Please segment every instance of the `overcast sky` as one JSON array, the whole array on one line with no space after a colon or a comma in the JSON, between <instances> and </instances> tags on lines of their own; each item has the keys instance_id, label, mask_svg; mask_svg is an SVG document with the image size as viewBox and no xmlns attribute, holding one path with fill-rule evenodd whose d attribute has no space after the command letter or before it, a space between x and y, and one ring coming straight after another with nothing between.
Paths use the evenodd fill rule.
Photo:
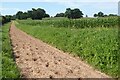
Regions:
<instances>
[{"instance_id":1,"label":"overcast sky","mask_svg":"<svg viewBox=\"0 0 120 80\"><path fill-rule=\"evenodd\" d=\"M51 15L51 16L55 16L57 14L55 13L65 12L66 8L78 8L83 12L84 16L87 15L91 17L92 17L94 13L99 13L97 12L101 11L106 14L118 14L118 0L104 0L106 1L101 0L97 1L93 0L75 0L77 1L71 0L28 0L30 1L26 0L2 0L4 1L0 1L0 11L2 15L12 15L16 14L17 11L21 11L26 12L24 11L31 10L33 8L43 8L46 12L47 13Z\"/></svg>"}]
</instances>

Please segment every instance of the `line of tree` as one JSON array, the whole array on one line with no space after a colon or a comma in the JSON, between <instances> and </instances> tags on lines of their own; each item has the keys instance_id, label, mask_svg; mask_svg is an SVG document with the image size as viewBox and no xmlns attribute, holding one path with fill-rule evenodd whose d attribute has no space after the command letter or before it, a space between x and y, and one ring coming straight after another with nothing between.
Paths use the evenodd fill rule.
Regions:
<instances>
[{"instance_id":1,"label":"line of tree","mask_svg":"<svg viewBox=\"0 0 120 80\"><path fill-rule=\"evenodd\" d=\"M20 19L25 19L30 18L34 20L37 19L41 20L41 19L46 17L50 17L48 13L47 15L45 10L40 8L36 9L32 8L32 10L28 10L27 12L18 11L16 15L16 18L22 20Z\"/></svg>"},{"instance_id":2,"label":"line of tree","mask_svg":"<svg viewBox=\"0 0 120 80\"><path fill-rule=\"evenodd\" d=\"M81 12L80 9L76 8L75 9L67 8L65 12L66 13L57 13L55 17L66 17L70 19L75 19L84 17L83 16L82 10Z\"/></svg>"},{"instance_id":3,"label":"line of tree","mask_svg":"<svg viewBox=\"0 0 120 80\"><path fill-rule=\"evenodd\" d=\"M50 17L50 15L45 13L47 12L43 9L39 8L38 9L32 8L32 10L28 10L27 12L18 11L15 15L11 16L12 15L1 16L3 15L0 16L2 19L2 21L0 23L2 23L2 25L6 23L11 21L12 20L18 19L21 20L25 19L30 18L34 20L39 19L37 20L41 20L41 19L46 17Z\"/></svg>"},{"instance_id":4,"label":"line of tree","mask_svg":"<svg viewBox=\"0 0 120 80\"><path fill-rule=\"evenodd\" d=\"M107 15L100 11L101 12L99 12L96 14L94 14L94 17L103 17L114 16L118 16L115 14L111 14Z\"/></svg>"}]
</instances>

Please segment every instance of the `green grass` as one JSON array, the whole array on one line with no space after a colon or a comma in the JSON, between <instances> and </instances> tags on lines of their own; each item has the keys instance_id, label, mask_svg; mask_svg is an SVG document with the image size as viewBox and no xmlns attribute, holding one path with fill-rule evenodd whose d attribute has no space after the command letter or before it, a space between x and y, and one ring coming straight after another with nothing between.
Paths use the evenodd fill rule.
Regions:
<instances>
[{"instance_id":1,"label":"green grass","mask_svg":"<svg viewBox=\"0 0 120 80\"><path fill-rule=\"evenodd\" d=\"M87 28L79 29L68 27L70 28L60 27L55 27L40 25L34 23L35 21L32 22L32 20L31 19L31 24L33 23L34 25L29 25L29 21L24 21L24 25L23 23L22 25L23 21L17 21L19 22L16 26L27 33L52 45L53 46L58 48L66 52L70 52L72 54L78 55L80 58L86 61L97 69L98 69L103 72L113 77L117 77L118 75L118 29L115 27L114 26L111 28L98 27L94 28Z\"/></svg>"},{"instance_id":2,"label":"green grass","mask_svg":"<svg viewBox=\"0 0 120 80\"><path fill-rule=\"evenodd\" d=\"M1 33L2 29L0 25L0 62L1 65L2 58L2 53L1 55L2 49L2 31ZM0 65L0 80L2 77L2 66Z\"/></svg>"},{"instance_id":3,"label":"green grass","mask_svg":"<svg viewBox=\"0 0 120 80\"><path fill-rule=\"evenodd\" d=\"M41 20L68 20L68 18L62 17L54 17L50 18L44 18Z\"/></svg>"},{"instance_id":4,"label":"green grass","mask_svg":"<svg viewBox=\"0 0 120 80\"><path fill-rule=\"evenodd\" d=\"M118 51L119 55L117 56L120 56L120 16L119 16L118 20L119 18L118 24L119 28L118 29L118 41L119 39L118 43L119 41L118 46ZM118 72L119 75L118 75L120 78L120 64L119 65L119 74ZM118 61L119 60L118 64L119 63L120 63L120 57L119 57Z\"/></svg>"},{"instance_id":5,"label":"green grass","mask_svg":"<svg viewBox=\"0 0 120 80\"><path fill-rule=\"evenodd\" d=\"M10 23L7 24L6 23L3 27L2 25L2 32L1 31L0 33L2 33L2 53L1 51L0 54L2 54L2 78L19 78L20 76L20 74L16 64L15 65L15 61L13 59L13 55L11 46L10 42L9 33L9 29Z\"/></svg>"}]
</instances>

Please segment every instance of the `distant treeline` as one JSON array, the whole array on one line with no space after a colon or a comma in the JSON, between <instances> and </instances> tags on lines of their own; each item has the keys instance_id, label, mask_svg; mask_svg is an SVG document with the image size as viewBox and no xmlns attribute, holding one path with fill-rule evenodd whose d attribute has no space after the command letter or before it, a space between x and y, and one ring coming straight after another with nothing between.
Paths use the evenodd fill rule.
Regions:
<instances>
[{"instance_id":1,"label":"distant treeline","mask_svg":"<svg viewBox=\"0 0 120 80\"><path fill-rule=\"evenodd\" d=\"M72 14L68 16L70 17L67 18L71 18L71 17L75 15L75 19L76 17L77 19L76 15L77 15L81 16L78 18L82 17L83 13L78 11L77 10L77 9L70 10L69 8L68 8L65 13L57 13L55 17L67 17L68 15L66 13ZM97 12L99 13L92 15L95 17L104 17L115 16L119 16L116 14L111 14L107 15L100 11L101 12ZM88 15L85 16L88 17ZM79 13L79 14L78 15L78 13ZM74 18L74 17L73 17L73 18Z\"/></svg>"},{"instance_id":2,"label":"distant treeline","mask_svg":"<svg viewBox=\"0 0 120 80\"><path fill-rule=\"evenodd\" d=\"M94 14L94 17L102 17L113 16L117 16L117 14L111 14L107 15L100 11L100 12L97 13L99 14Z\"/></svg>"},{"instance_id":3,"label":"distant treeline","mask_svg":"<svg viewBox=\"0 0 120 80\"><path fill-rule=\"evenodd\" d=\"M11 15L2 16L2 24L9 22L12 20L18 19L21 20L25 19L30 18L34 20L37 19L41 20L41 19L46 17L50 17L48 13L47 15L45 10L40 8L36 9L32 8L32 10L29 10L26 12L19 11L14 15L13 16Z\"/></svg>"},{"instance_id":4,"label":"distant treeline","mask_svg":"<svg viewBox=\"0 0 120 80\"><path fill-rule=\"evenodd\" d=\"M32 8L32 10L28 10L27 12L18 11L15 15L10 15L2 16L2 24L9 22L12 20L19 19L20 20L24 20L30 18L33 20L41 20L43 18L50 17L50 15L46 13L47 12L43 9L39 8L38 9ZM53 17L66 17L70 19L73 19L82 18L84 14L82 12L80 9L76 8L75 9L67 8L65 12L66 13L58 13ZM98 14L94 14L93 16L95 17L99 17L114 16L118 16L113 14L106 15L105 16L103 12L98 12ZM88 17L87 14L86 17Z\"/></svg>"}]
</instances>

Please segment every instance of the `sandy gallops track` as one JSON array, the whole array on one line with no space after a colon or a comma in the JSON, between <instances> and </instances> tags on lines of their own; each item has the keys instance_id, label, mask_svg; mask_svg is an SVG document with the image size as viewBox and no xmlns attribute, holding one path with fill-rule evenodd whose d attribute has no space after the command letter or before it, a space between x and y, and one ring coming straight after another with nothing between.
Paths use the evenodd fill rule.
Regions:
<instances>
[{"instance_id":1,"label":"sandy gallops track","mask_svg":"<svg viewBox=\"0 0 120 80\"><path fill-rule=\"evenodd\" d=\"M88 65L83 62L79 59L75 58L70 55L59 50L43 42L28 35L24 32L15 27L14 23L12 23L10 29L10 35L13 47L14 54L15 56L16 62L21 71L22 76L26 78L106 78L110 77L106 75L105 74L95 70Z\"/></svg>"}]
</instances>

